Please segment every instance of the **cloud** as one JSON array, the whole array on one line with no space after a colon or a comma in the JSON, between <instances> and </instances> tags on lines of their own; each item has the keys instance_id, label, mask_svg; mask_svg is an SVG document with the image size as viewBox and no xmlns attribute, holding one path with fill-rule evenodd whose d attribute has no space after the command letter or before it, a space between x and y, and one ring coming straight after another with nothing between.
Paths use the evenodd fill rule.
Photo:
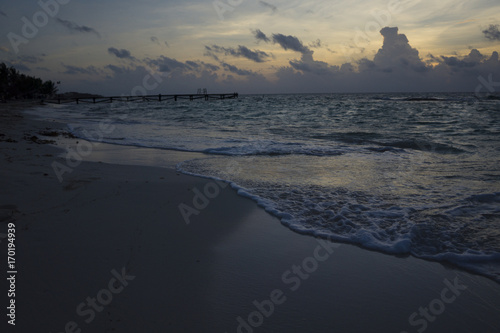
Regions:
<instances>
[{"instance_id":1,"label":"cloud","mask_svg":"<svg viewBox=\"0 0 500 333\"><path fill-rule=\"evenodd\" d=\"M406 67L418 72L427 70L425 63L420 59L418 50L411 47L407 38L404 34L398 34L398 27L384 27L380 32L384 38L383 44L381 49L379 49L373 60L374 64L380 69L387 72L390 72L397 68Z\"/></svg>"},{"instance_id":2,"label":"cloud","mask_svg":"<svg viewBox=\"0 0 500 333\"><path fill-rule=\"evenodd\" d=\"M245 46L239 45L237 49L233 48L229 48L216 45L210 46L205 46L206 51L205 55L213 57L215 60L219 61L219 58L214 54L216 53L234 56L235 57L242 57L253 61L258 63L265 62L271 55L263 51L257 50L251 50Z\"/></svg>"},{"instance_id":3,"label":"cloud","mask_svg":"<svg viewBox=\"0 0 500 333\"><path fill-rule=\"evenodd\" d=\"M225 69L233 73L237 74L241 76L250 76L255 74L253 71L241 69L237 68L237 67L224 62L220 62L224 69Z\"/></svg>"},{"instance_id":4,"label":"cloud","mask_svg":"<svg viewBox=\"0 0 500 333\"><path fill-rule=\"evenodd\" d=\"M72 32L86 33L90 33L94 34L100 38L101 37L99 33L94 29L90 27L77 25L76 23L71 21L65 20L56 17L56 21L65 27Z\"/></svg>"},{"instance_id":5,"label":"cloud","mask_svg":"<svg viewBox=\"0 0 500 333\"><path fill-rule=\"evenodd\" d=\"M160 46L162 45L162 44L159 39L155 36L151 36L153 37L150 37L150 40L154 43ZM163 45L167 46L165 47L170 47L167 41L166 42L165 40Z\"/></svg>"},{"instance_id":6,"label":"cloud","mask_svg":"<svg viewBox=\"0 0 500 333\"><path fill-rule=\"evenodd\" d=\"M255 62L262 62L267 61L265 60L271 56L265 52L258 50L253 50L253 51L244 46L239 45L238 50L238 55L246 58Z\"/></svg>"},{"instance_id":7,"label":"cloud","mask_svg":"<svg viewBox=\"0 0 500 333\"><path fill-rule=\"evenodd\" d=\"M267 8L270 8L271 9L273 14L277 12L277 10L278 10L276 6L271 4L264 1L259 1L259 4Z\"/></svg>"},{"instance_id":8,"label":"cloud","mask_svg":"<svg viewBox=\"0 0 500 333\"><path fill-rule=\"evenodd\" d=\"M184 63L191 68L195 69L199 69L201 66L201 64L197 63L198 62L188 60Z\"/></svg>"},{"instance_id":9,"label":"cloud","mask_svg":"<svg viewBox=\"0 0 500 333\"><path fill-rule=\"evenodd\" d=\"M282 34L273 34L272 36L273 42L278 44L285 50L291 50L299 52L303 54L308 54L312 52L308 47L304 46L302 42L296 37L290 35L286 36Z\"/></svg>"},{"instance_id":10,"label":"cloud","mask_svg":"<svg viewBox=\"0 0 500 333\"><path fill-rule=\"evenodd\" d=\"M39 57L34 56L30 56L24 55L26 56L18 56L18 60L22 62L25 62L35 64L43 61L43 59Z\"/></svg>"},{"instance_id":11,"label":"cloud","mask_svg":"<svg viewBox=\"0 0 500 333\"><path fill-rule=\"evenodd\" d=\"M102 74L102 70L99 69L94 66L82 67L75 66L62 64L65 69L67 69L62 73L70 75L79 75L83 74L88 75L98 75Z\"/></svg>"},{"instance_id":12,"label":"cloud","mask_svg":"<svg viewBox=\"0 0 500 333\"><path fill-rule=\"evenodd\" d=\"M441 56L442 59L445 64L451 67L470 68L479 65L486 57L480 53L477 49L472 49L469 54L461 59L458 57L451 57Z\"/></svg>"},{"instance_id":13,"label":"cloud","mask_svg":"<svg viewBox=\"0 0 500 333\"><path fill-rule=\"evenodd\" d=\"M273 35L273 40L285 49L289 49L302 53L301 58L289 61L289 67L282 67L275 73L279 80L275 83L286 89L298 91L300 86L305 91L323 91L327 90L343 92L355 91L362 92L375 92L462 91L473 91L479 83L478 77L489 77L490 73L500 76L500 64L497 51L488 58L475 49L471 50L469 55L449 57L444 56L438 57L431 56L430 63L439 64L434 67L427 65L419 56L418 50L412 48L406 36L399 33L396 27L385 27L380 32L384 38L383 44L374 57L370 59L366 57L353 64L347 63L340 66L334 66L322 61L318 61L313 58L314 53L302 44L299 39L293 36Z\"/></svg>"},{"instance_id":14,"label":"cloud","mask_svg":"<svg viewBox=\"0 0 500 333\"><path fill-rule=\"evenodd\" d=\"M149 39L152 41L152 42L158 45L160 45L159 39L157 37L153 36Z\"/></svg>"},{"instance_id":15,"label":"cloud","mask_svg":"<svg viewBox=\"0 0 500 333\"><path fill-rule=\"evenodd\" d=\"M219 61L220 61L218 57L214 52L212 48L209 46L205 46L205 51L204 56L208 56L213 58L214 60Z\"/></svg>"},{"instance_id":16,"label":"cloud","mask_svg":"<svg viewBox=\"0 0 500 333\"><path fill-rule=\"evenodd\" d=\"M0 10L0 15L5 16L3 17L8 17L6 13Z\"/></svg>"},{"instance_id":17,"label":"cloud","mask_svg":"<svg viewBox=\"0 0 500 333\"><path fill-rule=\"evenodd\" d=\"M18 56L13 62L5 61L5 63L9 66L11 66L21 71L31 71L31 68L26 64L34 64L32 65L39 63L43 61L43 58L35 56L24 55L22 56ZM44 55L42 54L42 56L46 56Z\"/></svg>"},{"instance_id":18,"label":"cloud","mask_svg":"<svg viewBox=\"0 0 500 333\"><path fill-rule=\"evenodd\" d=\"M200 75L204 72L214 73L222 68L219 66L201 61L195 61L189 60L182 62L175 59L163 56L158 57L160 58L152 59L146 59L145 61L149 66L157 68L159 72L166 72L173 73L176 75L182 74L187 75L193 74ZM242 69L223 61L218 60L223 69L235 74L242 76L247 76L256 75L256 73L250 70ZM239 54L237 49L228 49L215 45L211 47L206 45L207 52L215 52L232 54L233 53Z\"/></svg>"},{"instance_id":19,"label":"cloud","mask_svg":"<svg viewBox=\"0 0 500 333\"><path fill-rule=\"evenodd\" d=\"M112 65L113 64L108 64L110 65L105 66L105 68L110 70L114 73L117 74L121 74L129 72L129 69L125 67Z\"/></svg>"},{"instance_id":20,"label":"cloud","mask_svg":"<svg viewBox=\"0 0 500 333\"><path fill-rule=\"evenodd\" d=\"M323 46L321 41L322 40L318 39L315 41L310 43L309 46L309 47L314 48L321 48Z\"/></svg>"},{"instance_id":21,"label":"cloud","mask_svg":"<svg viewBox=\"0 0 500 333\"><path fill-rule=\"evenodd\" d=\"M18 70L21 71L31 71L31 68L22 63L12 63L8 61L5 61L5 64L9 67L13 67Z\"/></svg>"},{"instance_id":22,"label":"cloud","mask_svg":"<svg viewBox=\"0 0 500 333\"><path fill-rule=\"evenodd\" d=\"M295 69L300 71L313 73L317 75L323 75L334 74L339 70L339 66L332 66L325 62L320 61L316 61L312 59L307 60L303 58L299 61L297 60L293 60L289 62L291 66Z\"/></svg>"},{"instance_id":23,"label":"cloud","mask_svg":"<svg viewBox=\"0 0 500 333\"><path fill-rule=\"evenodd\" d=\"M205 68L210 71L216 71L220 69L220 67L219 66L207 63L201 62L204 67Z\"/></svg>"},{"instance_id":24,"label":"cloud","mask_svg":"<svg viewBox=\"0 0 500 333\"><path fill-rule=\"evenodd\" d=\"M254 36L257 40L258 42L263 41L267 43L271 41L260 29L255 29L257 30L252 30L252 32Z\"/></svg>"},{"instance_id":25,"label":"cloud","mask_svg":"<svg viewBox=\"0 0 500 333\"><path fill-rule=\"evenodd\" d=\"M111 48L108 48L108 53L113 55L121 59L128 59L134 61L138 60L136 58L132 56L130 51L125 49L121 49L119 50L113 47L109 47Z\"/></svg>"},{"instance_id":26,"label":"cloud","mask_svg":"<svg viewBox=\"0 0 500 333\"><path fill-rule=\"evenodd\" d=\"M171 72L175 70L179 70L183 71L191 68L190 67L190 66L185 63L179 61L175 59L163 56L158 57L160 58L154 59L147 59L146 61L148 65L157 67L160 72Z\"/></svg>"},{"instance_id":27,"label":"cloud","mask_svg":"<svg viewBox=\"0 0 500 333\"><path fill-rule=\"evenodd\" d=\"M488 29L482 31L482 32L486 38L492 41L500 41L500 32L498 23L497 25L495 25L491 24Z\"/></svg>"},{"instance_id":28,"label":"cloud","mask_svg":"<svg viewBox=\"0 0 500 333\"><path fill-rule=\"evenodd\" d=\"M301 60L293 60L289 61L290 66L294 69L299 71L316 74L317 75L333 74L339 70L339 66L332 66L325 62L314 60L313 56L314 52L308 47L303 44L297 37L289 35L288 36L281 34L272 34L273 42L278 44L285 50L291 50L302 53ZM312 45L314 47L321 47L322 45L321 40L317 39Z\"/></svg>"},{"instance_id":29,"label":"cloud","mask_svg":"<svg viewBox=\"0 0 500 333\"><path fill-rule=\"evenodd\" d=\"M219 70L220 68L219 66L203 62L204 61L191 61L189 60L185 62L185 63L190 69L200 71L202 70L215 71Z\"/></svg>"}]
</instances>

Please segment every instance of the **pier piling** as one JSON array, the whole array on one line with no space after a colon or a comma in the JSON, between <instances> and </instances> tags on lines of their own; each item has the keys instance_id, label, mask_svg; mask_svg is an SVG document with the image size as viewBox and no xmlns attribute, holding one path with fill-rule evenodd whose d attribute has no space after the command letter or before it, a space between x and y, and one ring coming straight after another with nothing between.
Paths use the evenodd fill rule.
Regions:
<instances>
[{"instance_id":1,"label":"pier piling","mask_svg":"<svg viewBox=\"0 0 500 333\"><path fill-rule=\"evenodd\" d=\"M124 101L128 102L141 101L145 102L154 101L161 102L171 100L177 101L180 99L188 99L191 101L202 99L206 101L213 100L235 99L239 97L238 93L213 94L203 93L198 94L184 94L164 95L160 94L156 95L130 96L93 97L89 97L67 98L63 99L59 97L51 99L44 99L42 102L59 104L64 103L70 103L75 102L76 104L85 103L112 103L116 101Z\"/></svg>"}]
</instances>

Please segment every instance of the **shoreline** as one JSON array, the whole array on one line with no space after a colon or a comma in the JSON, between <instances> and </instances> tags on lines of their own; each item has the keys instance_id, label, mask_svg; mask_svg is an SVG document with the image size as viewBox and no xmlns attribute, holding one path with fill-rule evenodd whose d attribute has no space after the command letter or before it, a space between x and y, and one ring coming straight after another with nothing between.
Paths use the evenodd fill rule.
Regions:
<instances>
[{"instance_id":1,"label":"shoreline","mask_svg":"<svg viewBox=\"0 0 500 333\"><path fill-rule=\"evenodd\" d=\"M125 164L132 153L138 164L147 164L158 158L153 152L139 147L132 152L123 146L102 145L103 151L93 150L89 157L98 161L91 162L83 160L64 175L62 184L52 169L53 162L66 163L59 148L30 139L42 130L65 131L59 125L25 116L21 118L14 117L2 123L0 148L2 152L1 227L8 221L16 222L19 269L17 327L6 327L7 331L63 331L67 325L87 331L115 331L119 332L164 331L244 332L257 331L323 332L327 331L352 332L416 331L425 327L426 332L499 331L500 286L489 279L440 264L411 257L402 258L362 249L350 244L336 244L295 233L284 226L252 201L237 195L231 188L207 179L180 174L172 168L102 163L104 155L115 161L121 155ZM180 155L162 151L163 163L173 165ZM94 298L99 302L96 309L86 303L87 297ZM183 206L189 217L189 225L178 208ZM1 242L0 252L3 257L7 247ZM0 277L4 281L5 265L2 265ZM1 283L2 290L8 290L6 283ZM428 307L427 315L419 311Z\"/></svg>"}]
</instances>

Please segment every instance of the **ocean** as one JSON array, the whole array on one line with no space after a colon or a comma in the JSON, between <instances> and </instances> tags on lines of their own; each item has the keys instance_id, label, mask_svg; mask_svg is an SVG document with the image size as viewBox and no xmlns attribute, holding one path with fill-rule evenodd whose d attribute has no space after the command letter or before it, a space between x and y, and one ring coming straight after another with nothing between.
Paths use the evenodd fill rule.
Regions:
<instances>
[{"instance_id":1,"label":"ocean","mask_svg":"<svg viewBox=\"0 0 500 333\"><path fill-rule=\"evenodd\" d=\"M53 105L42 108L37 114L64 121L72 133L80 137L115 144L204 153L202 157L180 163L177 167L181 172L228 181L243 196L250 198L279 219L283 225L299 233L357 245L367 249L402 256L408 255L451 264L489 277L500 283L500 99L478 98L472 94L300 94L296 95L244 95L235 100L142 102L74 105ZM112 125L113 130L101 139L87 136L103 122Z\"/></svg>"}]
</instances>

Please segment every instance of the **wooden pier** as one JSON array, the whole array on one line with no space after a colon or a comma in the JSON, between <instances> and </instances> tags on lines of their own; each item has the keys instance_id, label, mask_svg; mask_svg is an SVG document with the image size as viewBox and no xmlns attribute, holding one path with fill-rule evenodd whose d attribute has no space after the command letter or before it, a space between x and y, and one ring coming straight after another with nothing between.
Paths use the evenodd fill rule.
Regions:
<instances>
[{"instance_id":1,"label":"wooden pier","mask_svg":"<svg viewBox=\"0 0 500 333\"><path fill-rule=\"evenodd\" d=\"M64 98L55 98L45 99L40 102L44 103L63 104L70 103L74 103L78 104L83 103L89 103L94 104L101 103L124 102L133 102L140 101L144 102L155 101L159 102L173 100L173 101L184 100L190 100L190 101L202 99L206 101L211 100L216 100L233 99L238 98L238 93L224 93L222 94L186 94L164 95L161 94L157 95L133 96L122 96L100 97Z\"/></svg>"}]
</instances>

